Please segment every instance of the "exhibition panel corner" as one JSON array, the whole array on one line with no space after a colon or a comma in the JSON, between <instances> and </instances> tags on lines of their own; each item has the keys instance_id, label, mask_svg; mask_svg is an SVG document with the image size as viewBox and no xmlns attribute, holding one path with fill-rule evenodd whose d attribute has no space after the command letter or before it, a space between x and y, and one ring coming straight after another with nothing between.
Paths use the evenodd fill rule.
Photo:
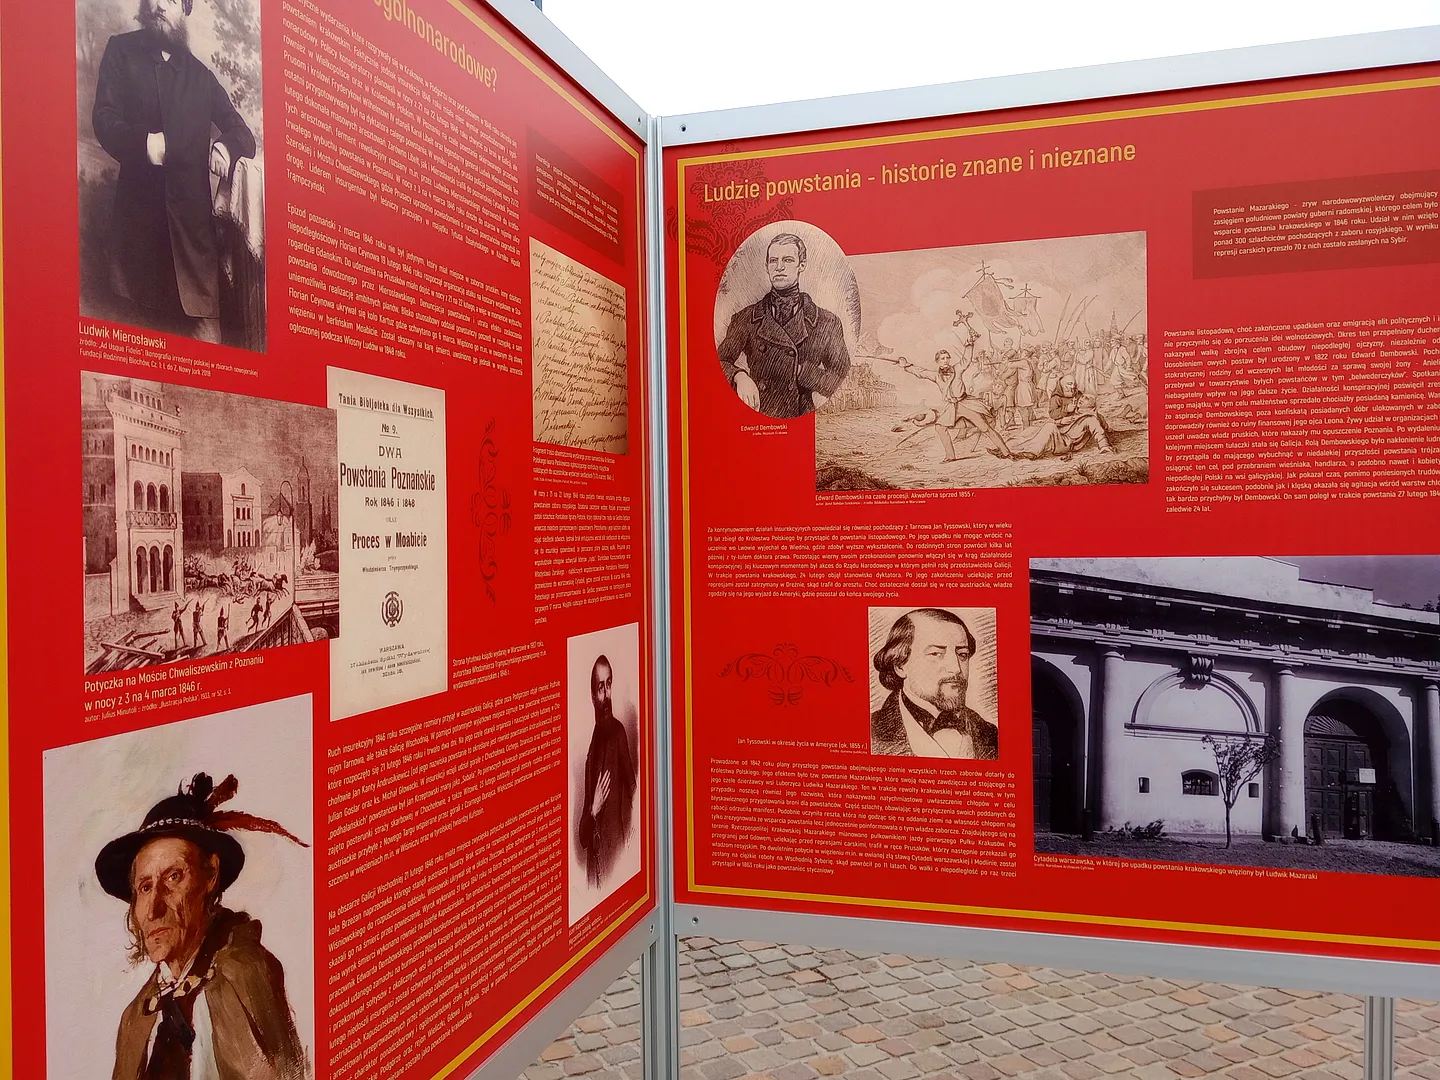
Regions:
<instances>
[{"instance_id":1,"label":"exhibition panel corner","mask_svg":"<svg viewBox=\"0 0 1440 1080\"><path fill-rule=\"evenodd\" d=\"M4 369L8 651L9 1031L15 1076L245 1075L416 1078L469 1074L653 912L655 901L650 458L644 114L612 115L623 96L548 59L543 32L527 38L493 8L459 0L89 0L38 6L3 2Z\"/></svg>"}]
</instances>

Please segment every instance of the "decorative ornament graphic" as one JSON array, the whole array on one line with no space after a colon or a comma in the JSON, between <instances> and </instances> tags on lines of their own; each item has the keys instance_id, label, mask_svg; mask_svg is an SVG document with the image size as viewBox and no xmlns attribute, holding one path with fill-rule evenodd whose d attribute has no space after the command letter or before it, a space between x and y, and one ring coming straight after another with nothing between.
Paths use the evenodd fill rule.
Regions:
<instances>
[{"instance_id":1,"label":"decorative ornament graphic","mask_svg":"<svg viewBox=\"0 0 1440 1080\"><path fill-rule=\"evenodd\" d=\"M403 616L403 602L398 592L391 591L386 594L382 602L381 613L382 620L387 627L394 628L400 623Z\"/></svg>"},{"instance_id":2,"label":"decorative ornament graphic","mask_svg":"<svg viewBox=\"0 0 1440 1080\"><path fill-rule=\"evenodd\" d=\"M828 658L816 655L801 655L794 644L782 643L774 646L769 654L754 652L743 654L722 669L719 678L734 676L742 680L763 679L769 684L767 691L774 705L784 707L795 706L801 699L806 681L828 686L842 678L847 682L855 681L847 668Z\"/></svg>"},{"instance_id":3,"label":"decorative ornament graphic","mask_svg":"<svg viewBox=\"0 0 1440 1080\"><path fill-rule=\"evenodd\" d=\"M757 200L726 200L714 204L708 218L691 217L686 220L686 246L688 251L708 258L723 268L739 244L754 231L766 225L792 218L793 199L787 196L775 200L769 207L757 208ZM757 183L762 191L766 181L762 163L755 161L734 161L718 163L693 171L701 177L690 185L691 194L702 194L706 184L713 190L722 190L729 184L746 185ZM678 216L673 210L667 214L667 233L672 238L678 237Z\"/></svg>"},{"instance_id":4,"label":"decorative ornament graphic","mask_svg":"<svg viewBox=\"0 0 1440 1080\"><path fill-rule=\"evenodd\" d=\"M511 498L508 488L501 486L498 481L498 464L499 450L492 435L497 421L493 417L485 428L479 455L478 467L480 490L471 495L471 522L480 532L478 547L478 559L486 593L493 604L497 601L495 582L498 572L498 538L508 534L512 525Z\"/></svg>"}]
</instances>

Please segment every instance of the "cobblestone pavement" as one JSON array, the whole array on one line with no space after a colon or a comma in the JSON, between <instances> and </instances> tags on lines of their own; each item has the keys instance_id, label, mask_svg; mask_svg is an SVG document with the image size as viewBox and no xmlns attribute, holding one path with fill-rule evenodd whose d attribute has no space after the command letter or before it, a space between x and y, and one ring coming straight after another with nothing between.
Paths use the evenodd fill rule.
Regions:
<instances>
[{"instance_id":1,"label":"cobblestone pavement","mask_svg":"<svg viewBox=\"0 0 1440 1080\"><path fill-rule=\"evenodd\" d=\"M1395 1054L1396 1076L1400 1078L1419 1078L1423 1080L1440 1080L1440 1007L1434 1002L1423 1002L1401 999L1396 1001L1396 1041Z\"/></svg>"},{"instance_id":2,"label":"cobblestone pavement","mask_svg":"<svg viewBox=\"0 0 1440 1080\"><path fill-rule=\"evenodd\" d=\"M810 1080L820 1077L854 1080L1083 1080L1111 1076L1153 1080L1213 1076L1237 1080L1362 1080L1363 1000L1342 995L950 960L924 960L752 942L718 942L698 937L685 939L680 953L682 1080ZM633 968L525 1073L526 1080L640 1080L638 975ZM1397 1075L1418 1080L1440 1080L1440 1005L1397 1001Z\"/></svg>"}]
</instances>

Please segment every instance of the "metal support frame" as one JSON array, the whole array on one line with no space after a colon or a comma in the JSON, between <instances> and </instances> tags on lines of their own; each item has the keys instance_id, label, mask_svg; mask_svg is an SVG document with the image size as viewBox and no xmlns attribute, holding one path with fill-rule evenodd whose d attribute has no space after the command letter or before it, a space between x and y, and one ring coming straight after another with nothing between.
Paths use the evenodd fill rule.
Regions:
<instances>
[{"instance_id":1,"label":"metal support frame","mask_svg":"<svg viewBox=\"0 0 1440 1080\"><path fill-rule=\"evenodd\" d=\"M646 1080L661 1080L679 1076L678 940L674 928L671 754L669 716L671 699L669 561L667 369L664 363L665 308L663 176L659 117L651 122L647 164L649 336L651 363L650 435L653 454L651 482L652 534L649 538L655 600L652 608L656 774L655 857L657 885L656 935L643 964L642 997L644 1008L642 1047Z\"/></svg>"},{"instance_id":2,"label":"metal support frame","mask_svg":"<svg viewBox=\"0 0 1440 1080\"><path fill-rule=\"evenodd\" d=\"M466 1080L513 1080L532 1064L541 1052L558 1037L621 975L657 942L655 918L651 917L638 924L623 938L582 971L580 975L477 1068L468 1074Z\"/></svg>"},{"instance_id":3,"label":"metal support frame","mask_svg":"<svg viewBox=\"0 0 1440 1080\"><path fill-rule=\"evenodd\" d=\"M1440 26L1346 37L675 117L650 117L539 12L539 0L488 0L491 6L597 100L646 140L647 328L652 393L647 419L652 449L650 554L653 577L655 853L657 905L655 913L597 960L471 1076L504 1080L517 1075L639 956L642 963L642 1057L646 1080L674 1080L679 1074L679 936L734 937L835 948L1079 968L1100 972L1149 974L1372 995L1365 998L1365 1078L1387 1080L1393 1076L1394 1001L1390 994L1440 1001L1440 966L1007 930L964 928L912 922L674 903L673 883L671 695L668 424L666 402L663 148L669 146L793 133L1069 101L1426 62L1440 59Z\"/></svg>"},{"instance_id":4,"label":"metal support frame","mask_svg":"<svg viewBox=\"0 0 1440 1080\"><path fill-rule=\"evenodd\" d=\"M1392 1080L1394 1073L1394 1028L1395 1002L1392 997L1371 997L1365 998L1364 1045L1364 1080Z\"/></svg>"},{"instance_id":5,"label":"metal support frame","mask_svg":"<svg viewBox=\"0 0 1440 1080\"><path fill-rule=\"evenodd\" d=\"M1394 1001L1390 994L1440 1001L1440 965L1314 956L1294 953L1158 943L1049 933L942 926L936 924L686 904L676 906L670 918L676 935L741 938L833 948L1077 968L1100 972L1151 974L1366 995L1364 1074L1368 1080L1389 1080L1393 1075ZM1440 58L1440 25L1168 58L660 118L653 153L669 147L810 132L1013 108L1432 62ZM664 1073L651 1073L646 1080L660 1080Z\"/></svg>"}]
</instances>

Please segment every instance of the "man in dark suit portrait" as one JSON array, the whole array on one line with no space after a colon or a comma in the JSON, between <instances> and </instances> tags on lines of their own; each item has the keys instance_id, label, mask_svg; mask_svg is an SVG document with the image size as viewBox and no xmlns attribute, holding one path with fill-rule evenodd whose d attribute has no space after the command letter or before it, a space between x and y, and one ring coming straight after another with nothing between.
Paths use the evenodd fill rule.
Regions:
<instances>
[{"instance_id":1,"label":"man in dark suit portrait","mask_svg":"<svg viewBox=\"0 0 1440 1080\"><path fill-rule=\"evenodd\" d=\"M872 714L872 754L918 756L992 760L998 757L997 726L966 706L970 660L976 650L976 640L964 622L952 612L937 608L921 608L904 614L891 626L886 644L872 657L881 685L890 692L883 705Z\"/></svg>"},{"instance_id":2,"label":"man in dark suit portrait","mask_svg":"<svg viewBox=\"0 0 1440 1080\"><path fill-rule=\"evenodd\" d=\"M807 251L803 238L789 232L772 237L766 251L766 268L771 288L764 297L734 314L717 350L725 377L742 401L753 409L773 418L793 418L811 413L838 390L851 366L841 321L834 313L817 306L811 297L800 290L800 278L806 267Z\"/></svg>"},{"instance_id":3,"label":"man in dark suit portrait","mask_svg":"<svg viewBox=\"0 0 1440 1080\"><path fill-rule=\"evenodd\" d=\"M210 68L190 51L188 20L196 0L139 0L138 19L141 29L109 38L99 69L91 122L100 145L120 166L115 190L111 237L110 284L115 293L201 340L220 342L220 244L212 207L211 174L227 179L239 159L256 155L256 139Z\"/></svg>"},{"instance_id":4,"label":"man in dark suit portrait","mask_svg":"<svg viewBox=\"0 0 1440 1080\"><path fill-rule=\"evenodd\" d=\"M591 691L595 722L585 762L582 814L579 822L577 839L590 885L601 888L630 836L632 808L637 788L638 775L625 726L614 716L612 704L613 672L607 657L602 655L595 660L591 674Z\"/></svg>"}]
</instances>

